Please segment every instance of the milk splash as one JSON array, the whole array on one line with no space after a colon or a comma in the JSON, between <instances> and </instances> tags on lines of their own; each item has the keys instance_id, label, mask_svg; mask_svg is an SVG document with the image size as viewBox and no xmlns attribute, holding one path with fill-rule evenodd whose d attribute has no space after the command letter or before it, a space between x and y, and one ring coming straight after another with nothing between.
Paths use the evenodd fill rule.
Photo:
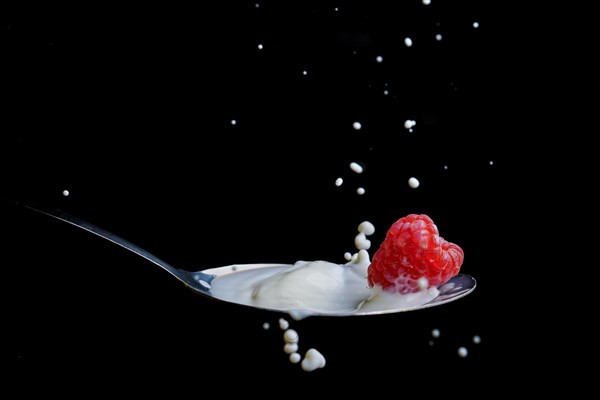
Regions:
<instances>
[{"instance_id":1,"label":"milk splash","mask_svg":"<svg viewBox=\"0 0 600 400\"><path fill-rule=\"evenodd\" d=\"M296 321L312 315L357 315L363 313L373 313L417 307L437 297L439 293L437 288L424 289L418 292L404 295L387 292L376 286L372 288L368 286L367 273L371 260L368 251L372 243L366 238L376 232L373 224L365 220L358 227L359 232L354 241L358 252L351 255L346 253L347 262L343 265L321 260L315 261L298 261L292 265L280 265L248 270L237 270L235 274L229 274L221 276L212 282L211 292L214 297L240 304L286 312Z\"/></svg>"}]
</instances>

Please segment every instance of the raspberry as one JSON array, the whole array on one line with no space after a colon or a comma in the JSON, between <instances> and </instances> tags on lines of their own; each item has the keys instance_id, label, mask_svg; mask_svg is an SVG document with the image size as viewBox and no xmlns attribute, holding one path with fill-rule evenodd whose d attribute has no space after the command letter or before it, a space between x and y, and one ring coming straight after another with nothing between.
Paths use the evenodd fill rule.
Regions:
<instances>
[{"instance_id":1,"label":"raspberry","mask_svg":"<svg viewBox=\"0 0 600 400\"><path fill-rule=\"evenodd\" d=\"M439 234L438 229L431 218L424 214L410 214L405 217L398 219L389 229L384 240L379 248L375 253L368 269L368 282L370 287L380 285L384 290L403 294L417 292L424 288L436 287L446 282L458 273L464 259L464 252L458 245L445 241Z\"/></svg>"}]
</instances>

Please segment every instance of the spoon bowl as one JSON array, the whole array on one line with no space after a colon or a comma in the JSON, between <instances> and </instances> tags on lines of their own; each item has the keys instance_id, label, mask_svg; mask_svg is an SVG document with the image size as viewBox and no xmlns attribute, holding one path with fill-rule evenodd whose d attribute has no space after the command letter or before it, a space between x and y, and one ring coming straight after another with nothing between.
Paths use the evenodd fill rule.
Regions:
<instances>
[{"instance_id":1,"label":"spoon bowl","mask_svg":"<svg viewBox=\"0 0 600 400\"><path fill-rule=\"evenodd\" d=\"M134 253L160 267L198 294L216 300L264 310L288 313L298 320L310 315L330 316L335 317L385 314L416 310L441 305L461 298L472 292L476 286L476 280L471 276L464 274L458 274L445 283L436 288L435 295L413 304L393 305L359 308L349 311L321 311L294 309L276 305L259 305L232 295L238 291L239 283L259 279L256 277L269 277L278 273L287 271L293 268L293 264L266 263L244 264L237 264L195 271L191 271L177 268L144 249L117 235L60 210L42 210L41 208L13 201L13 203L64 222L98 236ZM213 290L224 287L228 290Z\"/></svg>"}]
</instances>

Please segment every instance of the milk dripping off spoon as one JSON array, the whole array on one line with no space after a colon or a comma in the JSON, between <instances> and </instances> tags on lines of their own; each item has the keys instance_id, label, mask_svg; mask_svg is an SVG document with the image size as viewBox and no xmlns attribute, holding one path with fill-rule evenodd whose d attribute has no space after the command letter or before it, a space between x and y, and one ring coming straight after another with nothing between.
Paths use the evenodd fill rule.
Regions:
<instances>
[{"instance_id":1,"label":"milk dripping off spoon","mask_svg":"<svg viewBox=\"0 0 600 400\"><path fill-rule=\"evenodd\" d=\"M371 301L373 296L366 283L366 271L370 262L368 252L362 248L345 264L336 264L323 261L306 262L301 260L293 264L266 263L246 264L237 264L195 271L177 268L140 247L122 238L95 225L60 210L43 210L37 206L11 201L9 202L56 219L91 233L122 247L138 255L160 267L198 294L213 299L255 308L288 313L296 320L311 316L348 316L386 314L420 309L444 304L462 297L472 292L476 285L475 278L465 274L458 274L437 288L431 288L409 296L393 298L378 296L388 300L378 301Z\"/></svg>"}]
</instances>

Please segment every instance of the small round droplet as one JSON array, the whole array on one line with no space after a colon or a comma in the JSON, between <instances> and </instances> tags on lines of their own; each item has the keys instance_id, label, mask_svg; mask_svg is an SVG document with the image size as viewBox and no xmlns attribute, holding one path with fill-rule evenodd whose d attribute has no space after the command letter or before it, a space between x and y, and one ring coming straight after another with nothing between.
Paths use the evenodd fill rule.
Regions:
<instances>
[{"instance_id":1,"label":"small round droplet","mask_svg":"<svg viewBox=\"0 0 600 400\"><path fill-rule=\"evenodd\" d=\"M362 187L358 187L356 191L358 195L364 195L365 193L365 189Z\"/></svg>"},{"instance_id":2,"label":"small round droplet","mask_svg":"<svg viewBox=\"0 0 600 400\"><path fill-rule=\"evenodd\" d=\"M260 44L257 46L259 50L262 50L263 49L263 45L261 44Z\"/></svg>"},{"instance_id":3,"label":"small round droplet","mask_svg":"<svg viewBox=\"0 0 600 400\"><path fill-rule=\"evenodd\" d=\"M353 128L356 130L360 130L362 127L361 123L359 122L354 122L353 124Z\"/></svg>"},{"instance_id":4,"label":"small round droplet","mask_svg":"<svg viewBox=\"0 0 600 400\"><path fill-rule=\"evenodd\" d=\"M284 333L284 339L285 343L289 343L293 344L298 343L299 339L299 335L298 334L295 330L291 329L287 329Z\"/></svg>"},{"instance_id":5,"label":"small round droplet","mask_svg":"<svg viewBox=\"0 0 600 400\"><path fill-rule=\"evenodd\" d=\"M264 322L262 325L263 329L266 330L270 329L270 324L268 322Z\"/></svg>"},{"instance_id":6,"label":"small round droplet","mask_svg":"<svg viewBox=\"0 0 600 400\"><path fill-rule=\"evenodd\" d=\"M420 183L418 179L414 177L410 177L412 178L409 178L408 183L409 186L414 189L419 187L420 185Z\"/></svg>"},{"instance_id":7,"label":"small round droplet","mask_svg":"<svg viewBox=\"0 0 600 400\"><path fill-rule=\"evenodd\" d=\"M436 34L435 36L435 40L437 41L441 41L442 39L442 35L440 34Z\"/></svg>"},{"instance_id":8,"label":"small round droplet","mask_svg":"<svg viewBox=\"0 0 600 400\"><path fill-rule=\"evenodd\" d=\"M65 197L69 196L70 192L67 190L63 190L62 195L63 193L64 198Z\"/></svg>"},{"instance_id":9,"label":"small round droplet","mask_svg":"<svg viewBox=\"0 0 600 400\"><path fill-rule=\"evenodd\" d=\"M377 62L380 63L383 61L383 57L381 56L377 56L376 59Z\"/></svg>"},{"instance_id":10,"label":"small round droplet","mask_svg":"<svg viewBox=\"0 0 600 400\"><path fill-rule=\"evenodd\" d=\"M432 329L431 333L432 337L436 338L440 337L440 333L441 333L439 329L435 328L433 329Z\"/></svg>"},{"instance_id":11,"label":"small round droplet","mask_svg":"<svg viewBox=\"0 0 600 400\"><path fill-rule=\"evenodd\" d=\"M372 235L375 231L375 227L371 222L367 221L363 221L363 222L359 224L358 229L359 232L363 233L368 236Z\"/></svg>"},{"instance_id":12,"label":"small round droplet","mask_svg":"<svg viewBox=\"0 0 600 400\"><path fill-rule=\"evenodd\" d=\"M343 184L343 179L341 178L337 178L335 182L335 185L339 187L340 186Z\"/></svg>"},{"instance_id":13,"label":"small round droplet","mask_svg":"<svg viewBox=\"0 0 600 400\"><path fill-rule=\"evenodd\" d=\"M280 329L284 330L288 329L289 325L289 322L286 320L282 318L281 318L278 320Z\"/></svg>"},{"instance_id":14,"label":"small round droplet","mask_svg":"<svg viewBox=\"0 0 600 400\"><path fill-rule=\"evenodd\" d=\"M474 22L473 23L473 28L477 29L479 27L479 23L476 21Z\"/></svg>"},{"instance_id":15,"label":"small round droplet","mask_svg":"<svg viewBox=\"0 0 600 400\"><path fill-rule=\"evenodd\" d=\"M457 353L459 357L464 358L468 355L468 351L465 346L464 348L462 346L458 348Z\"/></svg>"},{"instance_id":16,"label":"small round droplet","mask_svg":"<svg viewBox=\"0 0 600 400\"><path fill-rule=\"evenodd\" d=\"M426 5L430 5L431 4L431 0L422 0L422 4Z\"/></svg>"},{"instance_id":17,"label":"small round droplet","mask_svg":"<svg viewBox=\"0 0 600 400\"><path fill-rule=\"evenodd\" d=\"M355 162L351 162L350 165L349 164L351 170L359 174L363 172L363 167L359 164Z\"/></svg>"},{"instance_id":18,"label":"small round droplet","mask_svg":"<svg viewBox=\"0 0 600 400\"><path fill-rule=\"evenodd\" d=\"M296 364L301 361L301 356L299 353L295 352L295 353L290 354L289 359L291 363Z\"/></svg>"},{"instance_id":19,"label":"small round droplet","mask_svg":"<svg viewBox=\"0 0 600 400\"><path fill-rule=\"evenodd\" d=\"M238 122L234 119L231 120L231 125L235 126L237 123Z\"/></svg>"},{"instance_id":20,"label":"small round droplet","mask_svg":"<svg viewBox=\"0 0 600 400\"><path fill-rule=\"evenodd\" d=\"M284 352L288 354L296 353L298 350L298 344L296 343L286 343L284 346Z\"/></svg>"},{"instance_id":21,"label":"small round droplet","mask_svg":"<svg viewBox=\"0 0 600 400\"><path fill-rule=\"evenodd\" d=\"M407 37L404 39L404 43L407 47L411 47L413 43L411 38Z\"/></svg>"},{"instance_id":22,"label":"small round droplet","mask_svg":"<svg viewBox=\"0 0 600 400\"><path fill-rule=\"evenodd\" d=\"M481 343L481 337L478 335L474 335L472 339L472 342L475 344L477 344Z\"/></svg>"},{"instance_id":23,"label":"small round droplet","mask_svg":"<svg viewBox=\"0 0 600 400\"><path fill-rule=\"evenodd\" d=\"M429 282L427 278L423 276L424 277L420 277L417 281L417 284L419 288L419 289L423 290L428 288Z\"/></svg>"}]
</instances>

